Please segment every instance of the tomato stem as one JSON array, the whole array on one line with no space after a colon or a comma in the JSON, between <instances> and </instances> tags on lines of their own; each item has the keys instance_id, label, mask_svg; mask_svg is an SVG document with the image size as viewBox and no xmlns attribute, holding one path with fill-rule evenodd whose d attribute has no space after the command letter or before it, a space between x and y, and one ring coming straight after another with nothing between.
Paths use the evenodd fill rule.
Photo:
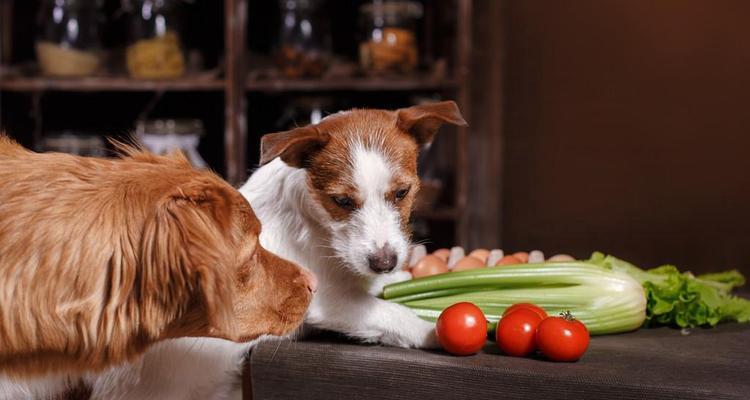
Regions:
<instances>
[{"instance_id":1,"label":"tomato stem","mask_svg":"<svg viewBox=\"0 0 750 400\"><path fill-rule=\"evenodd\" d=\"M569 310L567 310L565 311L560 313L559 315L564 319L567 321L574 321L575 319L575 318Z\"/></svg>"}]
</instances>

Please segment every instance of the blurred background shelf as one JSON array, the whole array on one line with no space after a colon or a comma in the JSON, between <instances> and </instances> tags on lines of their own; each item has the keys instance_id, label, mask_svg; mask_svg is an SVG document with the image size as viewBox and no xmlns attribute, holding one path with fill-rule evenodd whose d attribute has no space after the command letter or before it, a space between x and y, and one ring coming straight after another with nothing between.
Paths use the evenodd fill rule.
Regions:
<instances>
[{"instance_id":1,"label":"blurred background shelf","mask_svg":"<svg viewBox=\"0 0 750 400\"><path fill-rule=\"evenodd\" d=\"M21 92L56 91L89 92L114 91L216 91L225 89L225 80L206 77L202 75L187 75L180 78L168 80L151 80L135 79L125 76L99 77L64 78L30 77L0 77L0 90Z\"/></svg>"},{"instance_id":2,"label":"blurred background shelf","mask_svg":"<svg viewBox=\"0 0 750 400\"><path fill-rule=\"evenodd\" d=\"M457 219L460 215L459 210L452 208L439 208L435 209L417 209L411 214L417 218L421 218L429 220L444 221L453 221Z\"/></svg>"},{"instance_id":3,"label":"blurred background shelf","mask_svg":"<svg viewBox=\"0 0 750 400\"><path fill-rule=\"evenodd\" d=\"M57 78L41 74L63 66L75 56L68 47L55 45L56 57L40 58L40 43L59 43L53 19L46 13L53 7L74 8L81 4L66 0L0 0L0 127L28 147L43 151L49 137L113 137L124 140L146 122L201 123L203 127L198 150L210 167L234 185L240 185L257 165L260 138L263 134L313 122L311 110L320 117L346 108L401 108L428 101L455 100L468 120L472 117L468 75L471 67L473 0L413 0L392 2L401 21L381 28L371 24L377 19L364 10L380 2L371 0L340 2L333 0L307 1L197 0L136 3L164 8L168 24L179 39L179 50L184 58L184 74L170 79L137 79L129 76L128 49L142 42L155 43L132 25L145 23L143 14L123 7L123 0L102 0L80 24L97 25L96 33L83 53L97 54L101 61L96 70L75 78ZM413 213L416 240L428 237L440 245L466 244L469 236L466 209L469 185L467 128L445 127L429 151L430 159L420 161L420 171L429 169L432 177L442 182L441 190L433 195L433 202ZM308 38L285 25L289 17L298 22L310 23L314 34L327 37L309 47ZM373 35L380 28L383 34L396 35L398 48L379 47ZM384 61L400 54L398 62L382 69ZM404 45L417 56L403 58ZM370 48L369 64L363 57L362 48ZM171 14L169 6L180 10Z\"/></svg>"},{"instance_id":4,"label":"blurred background shelf","mask_svg":"<svg viewBox=\"0 0 750 400\"><path fill-rule=\"evenodd\" d=\"M447 79L438 79L422 76L415 77L397 78L362 77L358 78L347 77L343 78L303 79L286 79L282 78L272 79L263 79L247 80L246 89L252 91L275 93L286 92L311 92L334 91L368 92L379 91L439 91L456 89L458 85L455 80Z\"/></svg>"}]
</instances>

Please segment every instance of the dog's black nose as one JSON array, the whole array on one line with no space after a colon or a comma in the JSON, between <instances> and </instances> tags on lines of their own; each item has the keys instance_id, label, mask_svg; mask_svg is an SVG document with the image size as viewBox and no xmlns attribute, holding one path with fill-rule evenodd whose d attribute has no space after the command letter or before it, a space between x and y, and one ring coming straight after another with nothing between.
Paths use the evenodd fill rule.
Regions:
<instances>
[{"instance_id":1,"label":"dog's black nose","mask_svg":"<svg viewBox=\"0 0 750 400\"><path fill-rule=\"evenodd\" d=\"M377 273L386 273L392 271L396 267L397 261L397 253L387 244L367 257L368 264L371 270Z\"/></svg>"}]
</instances>

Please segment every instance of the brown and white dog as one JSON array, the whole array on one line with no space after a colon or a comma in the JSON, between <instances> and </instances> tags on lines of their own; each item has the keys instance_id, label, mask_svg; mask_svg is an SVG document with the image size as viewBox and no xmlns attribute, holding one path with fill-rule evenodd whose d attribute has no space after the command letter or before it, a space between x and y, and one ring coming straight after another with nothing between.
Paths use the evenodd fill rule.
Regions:
<instances>
[{"instance_id":1,"label":"brown and white dog","mask_svg":"<svg viewBox=\"0 0 750 400\"><path fill-rule=\"evenodd\" d=\"M411 107L393 111L360 109L329 115L318 124L263 136L261 146L261 166L240 190L252 204L264 226L260 239L263 245L283 256L307 266L317 275L320 285L304 321L308 326L340 332L363 341L405 347L429 348L437 346L433 324L420 319L406 307L385 301L371 294L385 283L407 279L409 274L400 270L406 261L410 242L409 218L419 183L417 172L417 156L421 146L429 144L442 124L466 125L455 103L449 101ZM225 399L237 377L239 361L250 346L223 343L202 339L180 339L158 349L168 356L146 355L146 362L138 364L129 372L120 371L108 378L108 382L129 380L128 376L147 376L133 370L148 371L147 384L121 385L120 389L109 393L110 398L144 397L153 398L198 398ZM178 349L194 349L189 357L180 358Z\"/></svg>"},{"instance_id":2,"label":"brown and white dog","mask_svg":"<svg viewBox=\"0 0 750 400\"><path fill-rule=\"evenodd\" d=\"M65 389L67 379L133 360L153 344L164 339L188 336L204 336L246 342L266 334L283 335L299 327L315 288L315 278L294 264L266 251L258 242L261 226L248 202L236 190L211 172L194 170L182 155L163 157L124 147L123 159L95 159L62 154L39 154L28 151L0 134L0 398L48 396Z\"/></svg>"}]
</instances>

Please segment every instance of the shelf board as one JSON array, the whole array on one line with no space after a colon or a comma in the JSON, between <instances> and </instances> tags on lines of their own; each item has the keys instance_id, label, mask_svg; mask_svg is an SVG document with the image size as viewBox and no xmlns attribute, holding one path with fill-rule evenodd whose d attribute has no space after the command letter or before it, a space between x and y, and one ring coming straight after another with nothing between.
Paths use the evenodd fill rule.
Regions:
<instances>
[{"instance_id":1,"label":"shelf board","mask_svg":"<svg viewBox=\"0 0 750 400\"><path fill-rule=\"evenodd\" d=\"M454 208L438 208L440 209L423 210L417 209L412 212L412 217L430 220L451 221L458 219L458 210Z\"/></svg>"},{"instance_id":2,"label":"shelf board","mask_svg":"<svg viewBox=\"0 0 750 400\"><path fill-rule=\"evenodd\" d=\"M364 92L387 91L434 91L452 89L457 87L456 81L451 80L426 77L391 78L348 77L343 78L303 79L249 79L246 83L246 89L250 91L265 92L305 92L328 91L359 91Z\"/></svg>"},{"instance_id":3,"label":"shelf board","mask_svg":"<svg viewBox=\"0 0 750 400\"><path fill-rule=\"evenodd\" d=\"M208 78L204 75L197 75L168 80L147 80L135 79L125 76L66 78L32 77L0 77L0 90L23 92L54 91L88 92L95 91L139 91L143 92L152 91L219 91L224 89L225 84L222 79Z\"/></svg>"}]
</instances>

